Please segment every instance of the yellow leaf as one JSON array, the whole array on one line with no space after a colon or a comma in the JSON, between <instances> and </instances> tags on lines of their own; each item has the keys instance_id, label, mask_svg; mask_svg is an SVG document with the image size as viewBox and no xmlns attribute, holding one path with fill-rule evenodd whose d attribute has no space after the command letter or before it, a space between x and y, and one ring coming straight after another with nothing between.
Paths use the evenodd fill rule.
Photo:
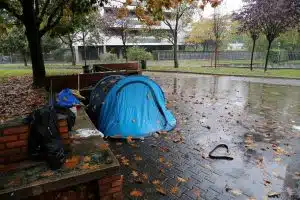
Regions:
<instances>
[{"instance_id":1,"label":"yellow leaf","mask_svg":"<svg viewBox=\"0 0 300 200\"><path fill-rule=\"evenodd\" d=\"M276 163L277 162L280 162L281 160L281 158L275 158Z\"/></svg>"},{"instance_id":2,"label":"yellow leaf","mask_svg":"<svg viewBox=\"0 0 300 200\"><path fill-rule=\"evenodd\" d=\"M122 157L121 158L121 163L124 165L128 166L129 164L129 160L124 156Z\"/></svg>"},{"instance_id":3,"label":"yellow leaf","mask_svg":"<svg viewBox=\"0 0 300 200\"><path fill-rule=\"evenodd\" d=\"M127 142L130 143L134 142L133 141L131 136L128 136L127 138Z\"/></svg>"},{"instance_id":4,"label":"yellow leaf","mask_svg":"<svg viewBox=\"0 0 300 200\"><path fill-rule=\"evenodd\" d=\"M137 161L142 161L143 160L141 156L137 156L136 154L135 159Z\"/></svg>"},{"instance_id":5,"label":"yellow leaf","mask_svg":"<svg viewBox=\"0 0 300 200\"><path fill-rule=\"evenodd\" d=\"M156 188L156 191L162 195L166 195L167 194L165 189L159 186L159 187Z\"/></svg>"},{"instance_id":6,"label":"yellow leaf","mask_svg":"<svg viewBox=\"0 0 300 200\"><path fill-rule=\"evenodd\" d=\"M185 183L189 180L179 177L177 177L177 181L183 183Z\"/></svg>"},{"instance_id":7,"label":"yellow leaf","mask_svg":"<svg viewBox=\"0 0 300 200\"><path fill-rule=\"evenodd\" d=\"M137 171L132 171L132 175L135 177L138 177L139 175Z\"/></svg>"},{"instance_id":8,"label":"yellow leaf","mask_svg":"<svg viewBox=\"0 0 300 200\"><path fill-rule=\"evenodd\" d=\"M89 156L85 156L83 160L85 162L90 162L91 161L91 157Z\"/></svg>"},{"instance_id":9,"label":"yellow leaf","mask_svg":"<svg viewBox=\"0 0 300 200\"><path fill-rule=\"evenodd\" d=\"M160 185L162 183L160 181L156 179L157 180L153 180L152 183L152 184L156 185Z\"/></svg>"},{"instance_id":10,"label":"yellow leaf","mask_svg":"<svg viewBox=\"0 0 300 200\"><path fill-rule=\"evenodd\" d=\"M135 189L130 192L130 196L137 197L142 197L143 196L143 192L140 191L136 189Z\"/></svg>"},{"instance_id":11,"label":"yellow leaf","mask_svg":"<svg viewBox=\"0 0 300 200\"><path fill-rule=\"evenodd\" d=\"M172 187L170 191L173 195L174 194L178 193L179 189L178 187Z\"/></svg>"}]
</instances>

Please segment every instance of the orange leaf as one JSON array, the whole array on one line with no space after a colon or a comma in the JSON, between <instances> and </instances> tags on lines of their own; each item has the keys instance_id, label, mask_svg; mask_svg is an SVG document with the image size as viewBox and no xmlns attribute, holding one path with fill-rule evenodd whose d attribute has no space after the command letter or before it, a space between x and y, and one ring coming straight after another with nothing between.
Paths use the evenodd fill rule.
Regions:
<instances>
[{"instance_id":1,"label":"orange leaf","mask_svg":"<svg viewBox=\"0 0 300 200\"><path fill-rule=\"evenodd\" d=\"M136 189L134 189L134 190L130 192L130 196L137 197L142 197L143 196L143 192L140 191Z\"/></svg>"},{"instance_id":2,"label":"orange leaf","mask_svg":"<svg viewBox=\"0 0 300 200\"><path fill-rule=\"evenodd\" d=\"M156 191L162 195L166 195L167 194L165 189L159 186L159 187L156 188Z\"/></svg>"},{"instance_id":3,"label":"orange leaf","mask_svg":"<svg viewBox=\"0 0 300 200\"><path fill-rule=\"evenodd\" d=\"M179 189L178 187L172 187L170 191L173 195L174 194L178 193Z\"/></svg>"},{"instance_id":4,"label":"orange leaf","mask_svg":"<svg viewBox=\"0 0 300 200\"><path fill-rule=\"evenodd\" d=\"M148 175L145 173L143 173L142 176L143 179L147 180L148 179Z\"/></svg>"},{"instance_id":5,"label":"orange leaf","mask_svg":"<svg viewBox=\"0 0 300 200\"><path fill-rule=\"evenodd\" d=\"M70 168L71 169L76 167L80 161L80 157L78 156L73 156L69 159L67 159L65 163L64 162L64 166L67 168Z\"/></svg>"},{"instance_id":6,"label":"orange leaf","mask_svg":"<svg viewBox=\"0 0 300 200\"><path fill-rule=\"evenodd\" d=\"M133 141L131 136L128 136L127 138L127 142L130 143L134 142Z\"/></svg>"},{"instance_id":7,"label":"orange leaf","mask_svg":"<svg viewBox=\"0 0 300 200\"><path fill-rule=\"evenodd\" d=\"M159 160L160 163L163 163L165 161L164 157L160 157Z\"/></svg>"},{"instance_id":8,"label":"orange leaf","mask_svg":"<svg viewBox=\"0 0 300 200\"><path fill-rule=\"evenodd\" d=\"M104 144L100 144L99 147L101 151L107 150L109 146L107 143L102 143Z\"/></svg>"}]
</instances>

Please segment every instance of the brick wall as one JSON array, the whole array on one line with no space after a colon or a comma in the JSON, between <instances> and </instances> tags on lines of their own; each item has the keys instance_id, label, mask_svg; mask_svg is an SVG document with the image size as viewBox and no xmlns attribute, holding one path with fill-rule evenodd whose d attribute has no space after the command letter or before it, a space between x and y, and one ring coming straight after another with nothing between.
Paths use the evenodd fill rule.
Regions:
<instances>
[{"instance_id":1,"label":"brick wall","mask_svg":"<svg viewBox=\"0 0 300 200\"><path fill-rule=\"evenodd\" d=\"M29 125L26 125L22 123L17 123L17 124L6 126L0 127L0 171L2 171L6 166L4 165L7 165L18 162L28 159L28 153L27 149L28 143L28 137L30 130L30 129ZM69 145L70 144L70 140L68 131L67 122L66 120L59 120L58 125L61 137L65 145Z\"/></svg>"},{"instance_id":2,"label":"brick wall","mask_svg":"<svg viewBox=\"0 0 300 200\"><path fill-rule=\"evenodd\" d=\"M123 198L122 188L123 186L123 176L121 175L115 175L113 176L104 178L98 181L99 191L99 195L101 200L122 200Z\"/></svg>"},{"instance_id":3,"label":"brick wall","mask_svg":"<svg viewBox=\"0 0 300 200\"><path fill-rule=\"evenodd\" d=\"M115 176L106 177L97 181L92 181L88 183L75 186L63 189L63 190L48 192L38 196L26 198L22 200L123 200L122 188L123 186L123 175L113 175Z\"/></svg>"}]
</instances>

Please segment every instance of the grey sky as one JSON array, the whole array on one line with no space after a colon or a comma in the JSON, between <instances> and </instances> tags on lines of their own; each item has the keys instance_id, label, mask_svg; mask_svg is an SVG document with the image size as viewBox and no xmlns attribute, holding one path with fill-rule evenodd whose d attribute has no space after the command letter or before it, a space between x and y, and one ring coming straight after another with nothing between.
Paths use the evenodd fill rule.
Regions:
<instances>
[{"instance_id":1,"label":"grey sky","mask_svg":"<svg viewBox=\"0 0 300 200\"><path fill-rule=\"evenodd\" d=\"M242 6L242 0L224 0L220 7L219 8L220 12L222 12L224 14L229 14L236 10L240 9ZM205 10L203 14L204 17L208 17L212 15L213 11L213 9L209 6L208 5L205 9Z\"/></svg>"}]
</instances>

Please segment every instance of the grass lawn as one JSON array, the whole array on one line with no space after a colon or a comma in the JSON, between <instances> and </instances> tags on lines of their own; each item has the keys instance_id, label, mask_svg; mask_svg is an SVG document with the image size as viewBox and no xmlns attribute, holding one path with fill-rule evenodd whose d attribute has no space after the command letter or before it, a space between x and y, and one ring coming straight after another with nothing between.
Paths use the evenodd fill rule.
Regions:
<instances>
[{"instance_id":1,"label":"grass lawn","mask_svg":"<svg viewBox=\"0 0 300 200\"><path fill-rule=\"evenodd\" d=\"M32 74L32 70L30 69L0 69L0 78L4 78L13 76L17 76L30 75ZM46 75L57 75L72 74L76 74L82 72L82 70L80 69L47 69L46 67Z\"/></svg>"},{"instance_id":2,"label":"grass lawn","mask_svg":"<svg viewBox=\"0 0 300 200\"><path fill-rule=\"evenodd\" d=\"M180 67L176 69L172 67L166 67L152 66L154 67L149 67L146 69L151 70L170 71L185 72L189 72L205 74L227 75L237 75L244 76L265 77L272 77L293 78L300 78L300 68L299 70L289 69L270 69L266 72L263 71L263 69L255 69L252 71L246 68L227 68L223 67L221 68L201 67Z\"/></svg>"}]
</instances>

